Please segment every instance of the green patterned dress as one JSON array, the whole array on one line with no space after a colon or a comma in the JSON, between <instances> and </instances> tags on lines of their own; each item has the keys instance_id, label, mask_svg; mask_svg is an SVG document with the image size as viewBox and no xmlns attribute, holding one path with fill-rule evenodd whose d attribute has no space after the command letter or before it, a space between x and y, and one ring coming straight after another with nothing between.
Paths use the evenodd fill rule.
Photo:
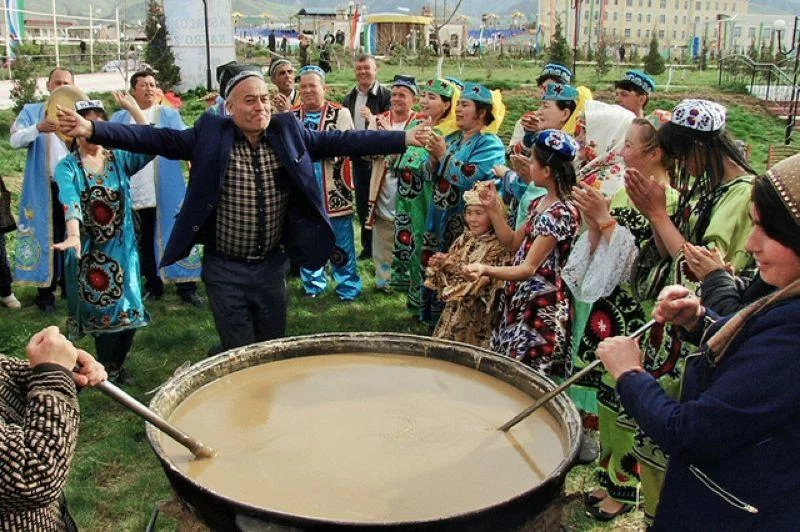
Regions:
<instances>
[{"instance_id":1,"label":"green patterned dress","mask_svg":"<svg viewBox=\"0 0 800 532\"><path fill-rule=\"evenodd\" d=\"M732 264L738 274L752 266L752 258L746 251L745 246L752 228L752 222L749 213L753 176L743 175L720 185L711 195L696 195L681 212L676 213L677 226L686 239L691 243L719 249L725 261ZM695 347L682 342L677 328L670 325L657 325L642 337L640 344L643 352L645 369L655 377L671 397L677 398L685 359ZM668 458L664 451L648 436L637 428L635 436L634 454L639 462L645 504L644 508L646 517L651 518L655 515ZM672 263L666 284L680 284L695 292L698 287L698 281L690 272L681 253ZM707 214L705 228L698 227L702 214Z\"/></svg>"}]
</instances>

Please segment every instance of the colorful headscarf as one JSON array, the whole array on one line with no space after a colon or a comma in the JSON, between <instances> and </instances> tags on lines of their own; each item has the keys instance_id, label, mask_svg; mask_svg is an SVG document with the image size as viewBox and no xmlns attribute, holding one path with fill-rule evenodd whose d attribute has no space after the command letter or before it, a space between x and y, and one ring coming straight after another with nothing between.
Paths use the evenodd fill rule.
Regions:
<instances>
[{"instance_id":1,"label":"colorful headscarf","mask_svg":"<svg viewBox=\"0 0 800 532\"><path fill-rule=\"evenodd\" d=\"M618 105L613 105L593 100L587 102L581 122L584 124L585 138L582 143L585 163L577 173L577 181L591 185L598 189L608 198L612 198L624 185L624 177L625 165L621 153L627 131L635 117L633 113Z\"/></svg>"},{"instance_id":2,"label":"colorful headscarf","mask_svg":"<svg viewBox=\"0 0 800 532\"><path fill-rule=\"evenodd\" d=\"M579 96L577 101L576 108L562 129L571 135L574 135L578 119L583 113L587 104L587 102L592 101L592 95L590 90L584 86L579 86L577 89Z\"/></svg>"}]
</instances>

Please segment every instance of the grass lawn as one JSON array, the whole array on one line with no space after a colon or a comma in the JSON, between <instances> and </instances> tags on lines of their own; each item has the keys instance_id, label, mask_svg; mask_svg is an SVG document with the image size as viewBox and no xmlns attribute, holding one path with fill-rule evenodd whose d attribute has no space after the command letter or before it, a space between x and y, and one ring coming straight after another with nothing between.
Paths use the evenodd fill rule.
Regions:
<instances>
[{"instance_id":1,"label":"grass lawn","mask_svg":"<svg viewBox=\"0 0 800 532\"><path fill-rule=\"evenodd\" d=\"M82 422L77 450L67 488L71 509L82 530L143 530L156 503L171 497L167 482L146 441L143 421L100 394L89 390L81 393ZM129 363L135 382L127 390L145 403L149 401L149 392L170 377L177 367L186 362L194 363L204 358L208 348L218 342L209 310L183 306L170 287L164 299L148 304L153 324L137 333ZM333 331L390 331L428 334L427 329L418 323L406 309L402 295L386 296L375 291L371 261L361 265L365 283L364 294L356 303L342 305L332 293L317 299L303 299L297 279L291 279L289 287L291 301L288 335L297 335ZM729 128L733 135L751 145L753 162L759 172L763 170L768 145L782 143L783 123L769 115L752 99L741 95L722 93L713 85L715 73L677 72L672 82L687 85L680 92L660 94L651 107L670 108L682 97L707 97L720 100L729 105ZM33 305L35 290L29 287L17 287L15 291L25 307L17 312L0 307L0 352L22 357L30 335L47 325L56 324L63 328L66 311L64 301L58 303L58 314L44 318ZM585 517L577 495L588 481L590 468L575 468L567 480L568 503L564 514L569 530L636 530L642 527L641 513L632 513L604 527ZM465 79L502 80L512 83L532 83L540 67L516 62L508 65L495 65L490 73L485 65L467 64L460 74L456 64L451 72ZM10 149L6 132L15 117L3 110L0 120L0 174L13 177L8 181L12 189L19 191L19 176L24 166L24 152ZM509 134L516 118L535 105L533 88L521 88L505 92L508 114L502 131ZM602 99L610 98L610 82L622 74L618 69L601 80L579 74L579 82L607 91L597 94ZM431 66L421 72L414 65L410 68L386 65L380 70L381 80L389 80L395 72L410 72L424 79L432 74ZM350 71L331 75L331 83L338 83L335 92L340 98L352 80ZM203 108L191 97L187 97L184 112L187 123L191 123ZM178 529L175 521L161 517L159 530ZM92 339L82 339L78 345L93 352ZM13 253L14 237L11 233L9 251Z\"/></svg>"}]
</instances>

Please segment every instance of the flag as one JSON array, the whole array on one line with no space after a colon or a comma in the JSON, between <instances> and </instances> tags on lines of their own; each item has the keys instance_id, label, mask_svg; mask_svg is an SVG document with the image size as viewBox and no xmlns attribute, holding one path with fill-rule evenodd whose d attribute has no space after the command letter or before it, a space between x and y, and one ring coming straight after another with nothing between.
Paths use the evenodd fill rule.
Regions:
<instances>
[{"instance_id":1,"label":"flag","mask_svg":"<svg viewBox=\"0 0 800 532\"><path fill-rule=\"evenodd\" d=\"M24 36L25 29L24 24L24 0L2 0L5 2L6 22L5 20L9 40L13 46L22 43Z\"/></svg>"},{"instance_id":2,"label":"flag","mask_svg":"<svg viewBox=\"0 0 800 532\"><path fill-rule=\"evenodd\" d=\"M360 9L360 4L357 4L354 12L352 16L350 32L350 46L351 50L355 50L358 39L359 34L358 30L360 25L360 16L361 18Z\"/></svg>"}]
</instances>

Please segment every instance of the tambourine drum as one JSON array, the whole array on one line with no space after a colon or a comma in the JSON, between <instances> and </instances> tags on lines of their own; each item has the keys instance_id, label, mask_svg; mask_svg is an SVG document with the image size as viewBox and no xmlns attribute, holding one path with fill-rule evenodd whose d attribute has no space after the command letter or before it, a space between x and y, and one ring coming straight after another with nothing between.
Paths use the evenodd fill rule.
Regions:
<instances>
[{"instance_id":1,"label":"tambourine drum","mask_svg":"<svg viewBox=\"0 0 800 532\"><path fill-rule=\"evenodd\" d=\"M75 103L78 101L89 100L88 96L82 91L73 85L63 85L52 92L45 105L45 116L56 123L58 119L57 114L57 106L67 109L75 110ZM72 137L65 136L59 129L55 132L62 140L68 144L72 142Z\"/></svg>"},{"instance_id":2,"label":"tambourine drum","mask_svg":"<svg viewBox=\"0 0 800 532\"><path fill-rule=\"evenodd\" d=\"M556 385L516 361L470 345L410 335L381 333L340 333L281 339L229 351L203 361L169 380L152 400L151 409L219 452L216 458L197 460L185 449L149 425L146 432L178 499L214 530L336 528L380 529L393 528L496 530L528 529L562 492L565 475L577 459L582 425L576 407L562 394L505 434L496 428ZM243 528L242 523L261 523L264 528Z\"/></svg>"}]
</instances>

